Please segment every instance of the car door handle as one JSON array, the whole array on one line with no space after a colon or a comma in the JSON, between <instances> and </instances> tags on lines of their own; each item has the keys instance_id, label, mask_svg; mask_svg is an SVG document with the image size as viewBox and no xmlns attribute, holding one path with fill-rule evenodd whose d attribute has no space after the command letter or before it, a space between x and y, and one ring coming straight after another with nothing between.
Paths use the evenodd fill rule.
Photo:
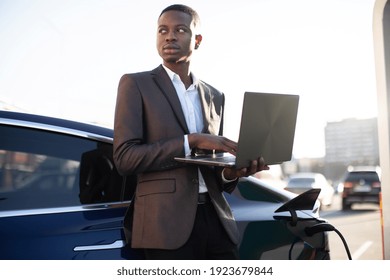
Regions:
<instances>
[{"instance_id":1,"label":"car door handle","mask_svg":"<svg viewBox=\"0 0 390 280\"><path fill-rule=\"evenodd\" d=\"M76 246L73 250L76 251L87 251L100 250L113 249L117 249L122 248L125 246L125 242L122 240L117 240L112 243L108 244L94 245Z\"/></svg>"}]
</instances>

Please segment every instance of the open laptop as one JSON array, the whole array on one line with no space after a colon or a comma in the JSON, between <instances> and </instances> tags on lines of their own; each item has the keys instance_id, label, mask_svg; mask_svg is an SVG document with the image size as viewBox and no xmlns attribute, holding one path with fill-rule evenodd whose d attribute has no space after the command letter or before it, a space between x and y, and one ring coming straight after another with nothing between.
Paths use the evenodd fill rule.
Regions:
<instances>
[{"instance_id":1,"label":"open laptop","mask_svg":"<svg viewBox=\"0 0 390 280\"><path fill-rule=\"evenodd\" d=\"M176 157L175 160L188 163L219 166L241 168L248 167L251 161L263 156L267 165L281 164L283 162L291 160L298 109L299 99L299 95L269 93L251 92L245 92L244 97L238 145L236 156L228 153L215 153L198 155L194 155L183 157Z\"/></svg>"}]
</instances>

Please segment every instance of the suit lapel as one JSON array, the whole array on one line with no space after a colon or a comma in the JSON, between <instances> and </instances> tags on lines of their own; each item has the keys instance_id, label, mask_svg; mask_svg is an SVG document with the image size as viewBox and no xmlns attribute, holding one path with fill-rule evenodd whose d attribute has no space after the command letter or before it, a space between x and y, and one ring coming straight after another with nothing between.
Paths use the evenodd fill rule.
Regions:
<instances>
[{"instance_id":1,"label":"suit lapel","mask_svg":"<svg viewBox=\"0 0 390 280\"><path fill-rule=\"evenodd\" d=\"M164 68L161 65L155 69L151 71L152 77L155 82L168 101L177 119L185 134L188 134L189 132L181 105L175 89L169 77ZM198 87L198 91L202 108L204 126L202 130L203 133L209 133L213 134L218 135L220 130L221 120L219 114L219 110L214 113L212 112L216 110L214 102L213 97L214 96L209 87L202 82L200 82Z\"/></svg>"},{"instance_id":2,"label":"suit lapel","mask_svg":"<svg viewBox=\"0 0 390 280\"><path fill-rule=\"evenodd\" d=\"M168 75L161 65L152 71L152 76L157 85L168 101L180 125L184 129L185 134L189 134L189 130L187 126L180 102L175 89Z\"/></svg>"},{"instance_id":3,"label":"suit lapel","mask_svg":"<svg viewBox=\"0 0 390 280\"><path fill-rule=\"evenodd\" d=\"M202 106L203 110L204 126L202 132L217 135L222 134L222 129L223 103L223 95L219 95L210 88L206 83L200 82L199 85L199 93Z\"/></svg>"},{"instance_id":4,"label":"suit lapel","mask_svg":"<svg viewBox=\"0 0 390 280\"><path fill-rule=\"evenodd\" d=\"M209 126L211 113L210 112L211 108L210 103L211 105L211 94L209 88L205 86L201 83L199 83L199 85L198 90L202 107L203 119L204 126L202 132L207 133L209 133Z\"/></svg>"}]
</instances>

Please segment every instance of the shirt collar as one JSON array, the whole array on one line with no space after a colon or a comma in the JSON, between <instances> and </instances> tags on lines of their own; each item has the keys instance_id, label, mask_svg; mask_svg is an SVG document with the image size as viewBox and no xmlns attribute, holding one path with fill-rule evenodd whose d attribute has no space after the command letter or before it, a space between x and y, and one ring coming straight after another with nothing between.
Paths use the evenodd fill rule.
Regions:
<instances>
[{"instance_id":1,"label":"shirt collar","mask_svg":"<svg viewBox=\"0 0 390 280\"><path fill-rule=\"evenodd\" d=\"M164 65L162 65L163 67L166 71L172 82L174 82L174 78L177 77L177 79L181 80L179 75L174 72ZM197 88L197 87L199 83L199 79L191 72L191 74L193 82L194 87Z\"/></svg>"}]
</instances>

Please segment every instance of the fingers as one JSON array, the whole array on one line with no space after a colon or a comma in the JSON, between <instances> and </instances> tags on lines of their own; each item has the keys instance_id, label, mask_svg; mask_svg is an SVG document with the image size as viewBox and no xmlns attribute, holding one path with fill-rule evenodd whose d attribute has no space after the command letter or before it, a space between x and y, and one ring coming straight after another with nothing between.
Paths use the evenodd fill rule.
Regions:
<instances>
[{"instance_id":1,"label":"fingers","mask_svg":"<svg viewBox=\"0 0 390 280\"><path fill-rule=\"evenodd\" d=\"M219 137L220 143L221 145L219 149L217 149L225 152L228 152L234 155L236 155L237 147L237 143L225 137Z\"/></svg>"},{"instance_id":2,"label":"fingers","mask_svg":"<svg viewBox=\"0 0 390 280\"><path fill-rule=\"evenodd\" d=\"M239 170L234 170L235 176L236 177L246 177L254 174L261 171L270 169L268 165L266 165L264 160L262 157L257 160L253 160L247 168L237 169Z\"/></svg>"},{"instance_id":3,"label":"fingers","mask_svg":"<svg viewBox=\"0 0 390 280\"><path fill-rule=\"evenodd\" d=\"M238 147L237 143L225 137L221 136L214 135L208 134L201 134L197 133L195 134L190 134L188 137L189 143L191 148L196 148L208 150L213 150L221 152L227 152L236 155L237 147ZM238 177L250 176L260 171L269 170L269 166L265 164L265 160L261 157L256 160L251 161L250 165L248 167L237 170L235 169L231 170L229 173L233 175L234 174Z\"/></svg>"},{"instance_id":4,"label":"fingers","mask_svg":"<svg viewBox=\"0 0 390 280\"><path fill-rule=\"evenodd\" d=\"M256 172L262 171L264 170L268 170L270 169L268 165L266 165L264 160L262 157L258 159L258 167Z\"/></svg>"},{"instance_id":5,"label":"fingers","mask_svg":"<svg viewBox=\"0 0 390 280\"><path fill-rule=\"evenodd\" d=\"M203 134L193 133L195 134L190 134L188 137L189 143L191 148L196 148L208 150L213 150L231 153L235 155L237 150L237 143L225 137L221 136L214 135L208 134Z\"/></svg>"}]
</instances>

